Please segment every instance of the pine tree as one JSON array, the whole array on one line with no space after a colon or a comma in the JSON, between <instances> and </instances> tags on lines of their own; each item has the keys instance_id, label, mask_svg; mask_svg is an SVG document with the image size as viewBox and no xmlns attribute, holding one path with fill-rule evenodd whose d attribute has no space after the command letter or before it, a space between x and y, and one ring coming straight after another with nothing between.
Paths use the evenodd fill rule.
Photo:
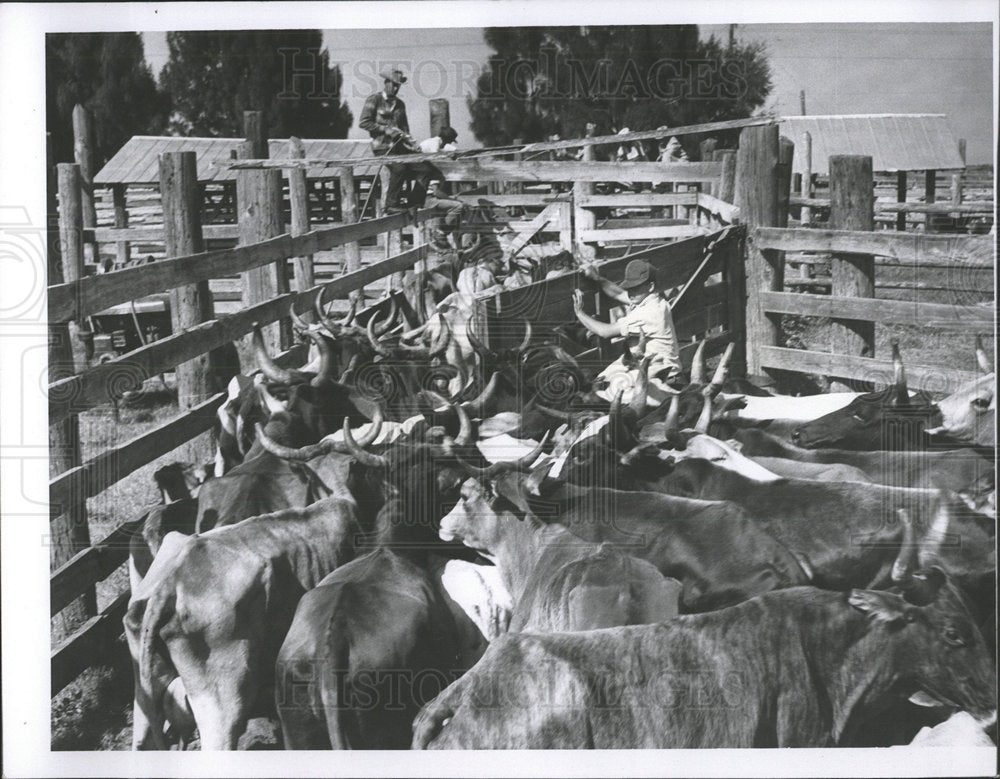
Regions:
<instances>
[{"instance_id":1,"label":"pine tree","mask_svg":"<svg viewBox=\"0 0 1000 779\"><path fill-rule=\"evenodd\" d=\"M351 124L352 114L341 100L342 76L338 66L330 66L329 53L322 49L322 36L319 30L204 32L168 33L169 59L161 75L161 85L172 97L171 131L181 135L239 137L243 134L243 111L261 110L269 137L344 138Z\"/></svg>"}]
</instances>

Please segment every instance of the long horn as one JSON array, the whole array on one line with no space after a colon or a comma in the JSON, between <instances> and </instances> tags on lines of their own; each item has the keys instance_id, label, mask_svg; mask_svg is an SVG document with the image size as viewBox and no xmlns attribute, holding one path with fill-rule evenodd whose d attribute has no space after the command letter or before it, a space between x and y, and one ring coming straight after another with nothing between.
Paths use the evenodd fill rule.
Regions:
<instances>
[{"instance_id":1,"label":"long horn","mask_svg":"<svg viewBox=\"0 0 1000 779\"><path fill-rule=\"evenodd\" d=\"M716 369L711 382L709 386L713 397L720 392L727 376L728 366L735 349L735 342L730 342L727 346L723 356L720 361Z\"/></svg>"},{"instance_id":2,"label":"long horn","mask_svg":"<svg viewBox=\"0 0 1000 779\"><path fill-rule=\"evenodd\" d=\"M308 330L307 335L316 345L320 355L320 362L316 374L310 381L311 386L316 387L320 387L332 380L333 366L334 355L331 346L325 337L321 334L312 330Z\"/></svg>"},{"instance_id":3,"label":"long horn","mask_svg":"<svg viewBox=\"0 0 1000 779\"><path fill-rule=\"evenodd\" d=\"M569 363L576 371L582 375L583 372L577 360L560 346L555 346L552 353L561 361Z\"/></svg>"},{"instance_id":4,"label":"long horn","mask_svg":"<svg viewBox=\"0 0 1000 779\"><path fill-rule=\"evenodd\" d=\"M424 390L425 395L438 403L452 409L456 412L459 422L459 431L453 442L461 447L471 443L472 435L472 428L470 419L466 411L461 405L457 405L449 401L438 393L430 390Z\"/></svg>"},{"instance_id":5,"label":"long horn","mask_svg":"<svg viewBox=\"0 0 1000 779\"><path fill-rule=\"evenodd\" d=\"M385 468L388 464L388 459L381 455L371 453L362 448L358 442L353 438L351 431L349 418L345 416L342 431L343 429L344 442L350 454L363 465L374 468Z\"/></svg>"},{"instance_id":6,"label":"long horn","mask_svg":"<svg viewBox=\"0 0 1000 779\"><path fill-rule=\"evenodd\" d=\"M906 510L901 508L896 511L903 530L902 546L892 568L891 577L893 581L900 584L908 581L917 562L917 549L912 522Z\"/></svg>"},{"instance_id":7,"label":"long horn","mask_svg":"<svg viewBox=\"0 0 1000 779\"><path fill-rule=\"evenodd\" d=\"M546 415L566 422L572 421L572 413L557 409L551 408L535 402L534 407Z\"/></svg>"},{"instance_id":8,"label":"long horn","mask_svg":"<svg viewBox=\"0 0 1000 779\"><path fill-rule=\"evenodd\" d=\"M652 356L643 358L638 370L638 378L633 390L632 396L628 405L635 415L637 419L642 417L645 413L646 409L649 382L648 371Z\"/></svg>"},{"instance_id":9,"label":"long horn","mask_svg":"<svg viewBox=\"0 0 1000 779\"><path fill-rule=\"evenodd\" d=\"M608 436L608 441L613 449L617 450L620 443L620 439L619 432L622 425L621 416L622 399L625 388L620 388L615 395L610 405L609 414L609 420L605 428Z\"/></svg>"},{"instance_id":10,"label":"long horn","mask_svg":"<svg viewBox=\"0 0 1000 779\"><path fill-rule=\"evenodd\" d=\"M946 541L951 520L951 512L949 504L949 495L944 491L938 491L938 501L934 517L924 536L920 545L919 556L921 564L926 564L938 556L942 546Z\"/></svg>"},{"instance_id":11,"label":"long horn","mask_svg":"<svg viewBox=\"0 0 1000 779\"><path fill-rule=\"evenodd\" d=\"M492 352L483 342L478 339L473 331L473 321L471 317L466 322L466 334L470 344L476 353L485 359L491 358Z\"/></svg>"},{"instance_id":12,"label":"long horn","mask_svg":"<svg viewBox=\"0 0 1000 779\"><path fill-rule=\"evenodd\" d=\"M391 352L380 344L374 331L375 315L373 314L368 321L366 329L366 335L371 346L376 353L383 356L391 356Z\"/></svg>"},{"instance_id":13,"label":"long horn","mask_svg":"<svg viewBox=\"0 0 1000 779\"><path fill-rule=\"evenodd\" d=\"M518 355L523 355L530 343L533 333L531 321L524 319L525 329L525 334L521 343L517 348Z\"/></svg>"},{"instance_id":14,"label":"long horn","mask_svg":"<svg viewBox=\"0 0 1000 779\"><path fill-rule=\"evenodd\" d=\"M306 461L329 453L334 450L333 442L328 437L315 444L299 448L286 446L279 443L267 436L261 423L257 421L255 428L257 439L265 450L283 459L299 461Z\"/></svg>"},{"instance_id":15,"label":"long horn","mask_svg":"<svg viewBox=\"0 0 1000 779\"><path fill-rule=\"evenodd\" d=\"M541 495L540 489L542 484L556 461L550 461L540 465L534 469L524 483L525 488L528 493L537 497Z\"/></svg>"},{"instance_id":16,"label":"long horn","mask_svg":"<svg viewBox=\"0 0 1000 779\"><path fill-rule=\"evenodd\" d=\"M542 453L544 448L550 438L552 430L547 430L538 444L529 452L516 460L518 470L524 470L530 468Z\"/></svg>"},{"instance_id":17,"label":"long horn","mask_svg":"<svg viewBox=\"0 0 1000 779\"><path fill-rule=\"evenodd\" d=\"M669 399L669 404L664 424L665 432L677 432L679 424L679 419L680 405L679 396L673 395Z\"/></svg>"},{"instance_id":18,"label":"long horn","mask_svg":"<svg viewBox=\"0 0 1000 779\"><path fill-rule=\"evenodd\" d=\"M301 317L292 306L289 311L293 326L295 330L302 334L308 333L313 328L310 324L301 318Z\"/></svg>"},{"instance_id":19,"label":"long horn","mask_svg":"<svg viewBox=\"0 0 1000 779\"><path fill-rule=\"evenodd\" d=\"M433 358L443 355L449 346L451 339L451 330L446 317L440 314L441 330L435 342L429 349L429 356Z\"/></svg>"},{"instance_id":20,"label":"long horn","mask_svg":"<svg viewBox=\"0 0 1000 779\"><path fill-rule=\"evenodd\" d=\"M395 291L389 298L389 312L383 324L378 325L375 331L376 336L382 336L389 331L395 323L399 308Z\"/></svg>"},{"instance_id":21,"label":"long horn","mask_svg":"<svg viewBox=\"0 0 1000 779\"><path fill-rule=\"evenodd\" d=\"M703 396L703 407L694 428L697 433L707 434L712 414L712 399L711 392L702 392Z\"/></svg>"},{"instance_id":22,"label":"long horn","mask_svg":"<svg viewBox=\"0 0 1000 779\"><path fill-rule=\"evenodd\" d=\"M400 334L400 341L409 341L423 334L428 329L430 322L426 320L424 323L417 327Z\"/></svg>"},{"instance_id":23,"label":"long horn","mask_svg":"<svg viewBox=\"0 0 1000 779\"><path fill-rule=\"evenodd\" d=\"M349 384L353 382L353 377L356 372L359 360L361 355L355 354L350 360L346 368L337 381L342 384Z\"/></svg>"},{"instance_id":24,"label":"long horn","mask_svg":"<svg viewBox=\"0 0 1000 779\"><path fill-rule=\"evenodd\" d=\"M286 405L272 395L263 382L257 382L257 391L269 413L273 414L287 411Z\"/></svg>"},{"instance_id":25,"label":"long horn","mask_svg":"<svg viewBox=\"0 0 1000 779\"><path fill-rule=\"evenodd\" d=\"M893 340L892 345L893 382L896 393L896 400L897 404L907 404L909 401L909 395L906 380L905 370L899 349L898 341Z\"/></svg>"},{"instance_id":26,"label":"long horn","mask_svg":"<svg viewBox=\"0 0 1000 779\"><path fill-rule=\"evenodd\" d=\"M283 368L276 364L266 350L261 332L260 324L253 322L252 345L253 351L258 367L265 377L275 383L292 384L300 378L296 373Z\"/></svg>"},{"instance_id":27,"label":"long horn","mask_svg":"<svg viewBox=\"0 0 1000 779\"><path fill-rule=\"evenodd\" d=\"M323 321L327 318L324 306L323 305L323 300L326 290L325 286L321 286L314 301L314 308L318 321Z\"/></svg>"},{"instance_id":28,"label":"long horn","mask_svg":"<svg viewBox=\"0 0 1000 779\"><path fill-rule=\"evenodd\" d=\"M481 416L484 411L486 406L492 399L498 386L499 373L494 372L489 381L480 394L475 398L462 404L466 411Z\"/></svg>"},{"instance_id":29,"label":"long horn","mask_svg":"<svg viewBox=\"0 0 1000 779\"><path fill-rule=\"evenodd\" d=\"M975 341L975 348L977 361L981 370L985 373L994 373L994 367L984 346L981 336L977 334Z\"/></svg>"},{"instance_id":30,"label":"long horn","mask_svg":"<svg viewBox=\"0 0 1000 779\"><path fill-rule=\"evenodd\" d=\"M706 370L705 365L704 353L706 341L702 340L698 346L692 361L691 372L691 383L704 384L705 380L705 374Z\"/></svg>"},{"instance_id":31,"label":"long horn","mask_svg":"<svg viewBox=\"0 0 1000 779\"><path fill-rule=\"evenodd\" d=\"M514 471L523 471L529 468L539 455L548 438L548 432L540 443L530 452L522 457L512 461L500 461L483 468L473 465L456 454L456 458L466 471L475 476L489 478L495 478L503 473Z\"/></svg>"},{"instance_id":32,"label":"long horn","mask_svg":"<svg viewBox=\"0 0 1000 779\"><path fill-rule=\"evenodd\" d=\"M383 425L385 417L381 405L376 405L370 424L369 430L359 439L353 439L358 447L364 448L374 443L380 435ZM343 453L349 453L346 446L341 447L340 442L336 442L335 448Z\"/></svg>"}]
</instances>

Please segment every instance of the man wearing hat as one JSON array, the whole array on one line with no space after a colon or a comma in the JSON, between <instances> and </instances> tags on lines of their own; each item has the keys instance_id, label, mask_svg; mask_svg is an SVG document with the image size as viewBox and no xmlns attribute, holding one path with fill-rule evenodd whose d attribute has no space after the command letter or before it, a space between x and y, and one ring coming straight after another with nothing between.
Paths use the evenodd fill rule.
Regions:
<instances>
[{"instance_id":1,"label":"man wearing hat","mask_svg":"<svg viewBox=\"0 0 1000 779\"><path fill-rule=\"evenodd\" d=\"M399 88L408 80L399 69L385 68L380 74L384 80L384 90L367 97L359 122L359 127L371 135L373 153L387 156L419 152L419 147L410 135L405 105L397 96ZM386 194L386 213L397 213L404 210L400 204L400 196L404 180L408 178L413 181L408 206L413 207L423 207L428 184L434 173L434 167L425 162L399 164L389 164L389 181Z\"/></svg>"},{"instance_id":2,"label":"man wearing hat","mask_svg":"<svg viewBox=\"0 0 1000 779\"><path fill-rule=\"evenodd\" d=\"M600 284L605 294L626 306L626 313L614 323L604 323L585 314L582 309L583 290L574 291L574 310L579 321L590 331L603 338L623 336L636 343L643 334L646 340L644 356L652 356L649 368L650 385L649 400L656 403L673 391L666 385L680 377L681 364L676 333L669 303L662 293L655 290L655 271L647 261L638 259L630 261L626 267L624 278L617 284L600 276L593 265L584 266L583 274ZM614 395L616 377L623 381L628 372L621 357L602 371L601 377L611 381L610 395ZM636 376L630 376L626 386L630 386Z\"/></svg>"}]
</instances>

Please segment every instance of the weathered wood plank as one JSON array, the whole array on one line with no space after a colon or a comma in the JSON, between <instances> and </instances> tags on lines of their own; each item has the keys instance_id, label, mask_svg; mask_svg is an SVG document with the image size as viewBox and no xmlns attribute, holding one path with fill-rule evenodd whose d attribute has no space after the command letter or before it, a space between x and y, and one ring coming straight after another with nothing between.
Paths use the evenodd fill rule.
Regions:
<instances>
[{"instance_id":1,"label":"weathered wood plank","mask_svg":"<svg viewBox=\"0 0 1000 779\"><path fill-rule=\"evenodd\" d=\"M490 205L503 208L519 206L524 207L543 207L553 203L570 202L571 198L567 195L539 194L526 193L524 194L487 195L476 195L462 194L451 196L455 199L470 205Z\"/></svg>"},{"instance_id":2,"label":"weathered wood plank","mask_svg":"<svg viewBox=\"0 0 1000 779\"><path fill-rule=\"evenodd\" d=\"M162 226L135 226L126 228L102 227L95 228L92 232L94 238L101 243L121 241L152 242L163 242L165 235ZM238 236L238 226L227 224L212 224L202 226L204 240L236 240ZM84 230L84 239L90 238L90 231Z\"/></svg>"},{"instance_id":3,"label":"weathered wood plank","mask_svg":"<svg viewBox=\"0 0 1000 779\"><path fill-rule=\"evenodd\" d=\"M947 235L932 235L886 231L864 231L824 230L809 228L785 228L761 227L754 231L753 239L761 249L842 253L867 253L917 262L955 260L956 264L993 265L994 239L987 236Z\"/></svg>"},{"instance_id":4,"label":"weathered wood plank","mask_svg":"<svg viewBox=\"0 0 1000 779\"><path fill-rule=\"evenodd\" d=\"M95 366L82 373L50 384L50 424L63 419L68 414L101 405L121 396L122 392L136 389L148 378L195 356L237 339L250 332L253 323L268 324L288 315L289 308L294 304L297 310L312 308L317 293L325 287L327 298L342 296L375 280L407 268L426 256L426 246L406 251L398 256L341 277L303 293L287 293L237 313L207 322L189 330L154 342L106 363Z\"/></svg>"},{"instance_id":5,"label":"weathered wood plank","mask_svg":"<svg viewBox=\"0 0 1000 779\"><path fill-rule=\"evenodd\" d=\"M140 532L147 512L141 518L121 524L104 538L76 555L50 576L50 614L55 615L74 599L86 588L107 578L128 559L130 539L136 532Z\"/></svg>"},{"instance_id":6,"label":"weathered wood plank","mask_svg":"<svg viewBox=\"0 0 1000 779\"><path fill-rule=\"evenodd\" d=\"M701 194L694 192L684 193L627 193L611 195L589 195L582 198L578 201L578 205L586 207L608 207L631 208L682 205L697 205Z\"/></svg>"},{"instance_id":7,"label":"weathered wood plank","mask_svg":"<svg viewBox=\"0 0 1000 779\"><path fill-rule=\"evenodd\" d=\"M784 292L762 292L762 303L766 312L821 317L856 319L884 323L890 323L939 328L957 332L993 332L993 310L978 307L911 301L904 301Z\"/></svg>"},{"instance_id":8,"label":"weathered wood plank","mask_svg":"<svg viewBox=\"0 0 1000 779\"><path fill-rule=\"evenodd\" d=\"M696 193L698 206L705 209L714 214L716 214L726 222L731 224L738 221L740 214L740 210L737 206L705 193Z\"/></svg>"},{"instance_id":9,"label":"weathered wood plank","mask_svg":"<svg viewBox=\"0 0 1000 779\"><path fill-rule=\"evenodd\" d=\"M673 226L665 226L630 228L585 230L580 233L580 240L588 242L623 240L647 240L671 238L686 238L705 234L708 232L701 228L689 225L677 225Z\"/></svg>"},{"instance_id":10,"label":"weathered wood plank","mask_svg":"<svg viewBox=\"0 0 1000 779\"><path fill-rule=\"evenodd\" d=\"M440 160L435 163L442 171L448 181L478 181L501 180L520 182L559 182L563 181L610 182L619 181L660 183L665 182L711 182L717 180L721 171L721 164L712 162L663 164L656 162L633 162L626 164L607 162L494 161L485 160Z\"/></svg>"},{"instance_id":11,"label":"weathered wood plank","mask_svg":"<svg viewBox=\"0 0 1000 779\"><path fill-rule=\"evenodd\" d=\"M215 413L225 400L226 393L219 393L187 411L147 432L135 437L121 445L106 450L81 465L64 472L49 481L50 503L57 504L68 501L77 496L92 497L139 468L168 453L197 435L211 428L215 418Z\"/></svg>"},{"instance_id":12,"label":"weathered wood plank","mask_svg":"<svg viewBox=\"0 0 1000 779\"><path fill-rule=\"evenodd\" d=\"M51 671L51 696L55 695L84 670L93 664L94 658L106 653L108 645L123 633L122 620L127 610L130 594L126 592L117 597L114 602L99 614L91 618L64 642L52 650L50 657Z\"/></svg>"},{"instance_id":13,"label":"weathered wood plank","mask_svg":"<svg viewBox=\"0 0 1000 779\"><path fill-rule=\"evenodd\" d=\"M912 202L894 202L876 201L874 207L875 213L896 213L900 212L915 213L928 213L957 214L968 213L975 214L992 213L994 209L994 203L990 201L966 201L960 204L950 203L936 203L932 204ZM794 196L789 199L790 205L807 206L812 208L829 209L830 205L830 199L800 197Z\"/></svg>"},{"instance_id":14,"label":"weathered wood plank","mask_svg":"<svg viewBox=\"0 0 1000 779\"><path fill-rule=\"evenodd\" d=\"M180 285L223 276L231 276L243 271L297 255L311 254L406 226L409 220L408 214L398 214L353 224L313 231L294 238L286 234L252 245L168 259L48 287L50 321L62 321L91 315L108 307ZM432 215L432 209L423 209L417 213L418 222Z\"/></svg>"},{"instance_id":15,"label":"weathered wood plank","mask_svg":"<svg viewBox=\"0 0 1000 779\"><path fill-rule=\"evenodd\" d=\"M767 368L773 368L831 376L836 378L869 381L884 385L890 384L893 379L893 366L891 360L881 360L862 357L768 346L761 346L760 351L761 366ZM962 384L975 378L975 373L916 365L906 363L907 384L910 388L942 393L951 393Z\"/></svg>"}]
</instances>

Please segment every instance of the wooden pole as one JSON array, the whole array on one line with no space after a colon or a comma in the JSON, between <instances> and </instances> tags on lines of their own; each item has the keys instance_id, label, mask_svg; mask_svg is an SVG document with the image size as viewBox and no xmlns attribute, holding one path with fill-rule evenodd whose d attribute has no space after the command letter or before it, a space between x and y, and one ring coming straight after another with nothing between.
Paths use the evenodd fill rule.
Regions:
<instances>
[{"instance_id":1,"label":"wooden pole","mask_svg":"<svg viewBox=\"0 0 1000 779\"><path fill-rule=\"evenodd\" d=\"M727 149L716 152L716 160L722 163L717 195L718 198L728 203L733 203L735 198L735 185L737 154L734 150Z\"/></svg>"},{"instance_id":2,"label":"wooden pole","mask_svg":"<svg viewBox=\"0 0 1000 779\"><path fill-rule=\"evenodd\" d=\"M309 232L310 226L307 182L305 169L293 168L288 170L290 208L291 214L291 236L298 236ZM314 267L312 255L294 257L294 289L299 292L306 291L314 286ZM301 139L293 136L290 140L290 156L294 158L305 158L305 150Z\"/></svg>"},{"instance_id":3,"label":"wooden pole","mask_svg":"<svg viewBox=\"0 0 1000 779\"><path fill-rule=\"evenodd\" d=\"M748 226L746 282L747 288L746 334L747 371L752 380L763 377L758 347L779 345L780 326L764 313L761 297L763 291L780 291L783 286L783 261L778 251L757 249L753 232L756 227L778 225L778 164L779 142L777 125L744 128L741 132L739 147L736 157L736 204L740 209L740 220Z\"/></svg>"},{"instance_id":4,"label":"wooden pole","mask_svg":"<svg viewBox=\"0 0 1000 779\"><path fill-rule=\"evenodd\" d=\"M375 204L375 212L377 218L385 215L386 211L386 200L388 188L389 176L388 164L383 164L378 175L380 189L379 196ZM385 249L387 240L387 233L379 233L376 239L377 245Z\"/></svg>"},{"instance_id":5,"label":"wooden pole","mask_svg":"<svg viewBox=\"0 0 1000 779\"><path fill-rule=\"evenodd\" d=\"M778 227L788 227L790 189L791 185L791 177L794 155L794 142L790 139L781 135L779 139L778 166Z\"/></svg>"},{"instance_id":6,"label":"wooden pole","mask_svg":"<svg viewBox=\"0 0 1000 779\"><path fill-rule=\"evenodd\" d=\"M807 115L806 112L806 98L804 90L800 90L800 114L803 116Z\"/></svg>"},{"instance_id":7,"label":"wooden pole","mask_svg":"<svg viewBox=\"0 0 1000 779\"><path fill-rule=\"evenodd\" d=\"M244 138L251 143L251 159L264 159L269 157L266 129L264 125L263 112L259 111L244 111Z\"/></svg>"},{"instance_id":8,"label":"wooden pole","mask_svg":"<svg viewBox=\"0 0 1000 779\"><path fill-rule=\"evenodd\" d=\"M713 138L706 138L699 143L700 160L705 161L712 160L717 144L717 139Z\"/></svg>"},{"instance_id":9,"label":"wooden pole","mask_svg":"<svg viewBox=\"0 0 1000 779\"><path fill-rule=\"evenodd\" d=\"M897 185L896 190L897 202L901 203L905 203L907 199L907 171L900 169L897 173ZM900 210L896 216L896 231L906 231L906 219L907 215L905 210Z\"/></svg>"},{"instance_id":10,"label":"wooden pole","mask_svg":"<svg viewBox=\"0 0 1000 779\"><path fill-rule=\"evenodd\" d=\"M869 231L874 230L874 207L872 157L859 155L831 155L830 160L830 229L840 230ZM833 256L831 263L832 280L831 295L855 298L874 298L874 259L871 255L843 254ZM874 323L869 321L836 319L834 323L833 345L835 353L853 356L875 356Z\"/></svg>"},{"instance_id":11,"label":"wooden pole","mask_svg":"<svg viewBox=\"0 0 1000 779\"><path fill-rule=\"evenodd\" d=\"M83 258L82 226L83 222L80 195L80 173L78 164L65 163L57 165L57 179L59 195L59 252L50 253L49 268L49 284L78 280L82 276ZM90 545L90 539L85 500L82 495L72 495L65 505L52 506L53 514L50 525L50 566L53 571ZM86 366L86 359L80 340L72 330L78 330L78 324L53 322L48 325L48 379L51 383L76 373ZM78 414L71 414L49 427L49 472L51 478L82 464ZM55 623L57 639L69 634L86 619L96 614L96 594L92 585L83 592L81 597L62 610Z\"/></svg>"},{"instance_id":12,"label":"wooden pole","mask_svg":"<svg viewBox=\"0 0 1000 779\"><path fill-rule=\"evenodd\" d=\"M444 127L450 126L450 106L447 98L435 98L429 100L429 119L430 133L431 137L437 136Z\"/></svg>"},{"instance_id":13,"label":"wooden pole","mask_svg":"<svg viewBox=\"0 0 1000 779\"><path fill-rule=\"evenodd\" d=\"M724 256L723 277L728 287L727 308L728 329L735 347L730 363L730 375L744 378L747 374L746 328L747 320L747 287L745 255L745 242L741 232L740 236L732 235L723 245Z\"/></svg>"},{"instance_id":14,"label":"wooden pole","mask_svg":"<svg viewBox=\"0 0 1000 779\"><path fill-rule=\"evenodd\" d=\"M925 170L925 204L932 204L936 202L936 170ZM934 218L933 214L928 213L925 218L925 232L930 233L935 232Z\"/></svg>"},{"instance_id":15,"label":"wooden pole","mask_svg":"<svg viewBox=\"0 0 1000 779\"><path fill-rule=\"evenodd\" d=\"M159 156L159 173L166 253L169 258L201 253L204 247L200 215L201 191L197 177L197 156L195 151L165 152ZM214 319L213 300L207 279L170 289L171 322L174 335ZM212 367L210 353L205 353L176 367L178 406L181 411L188 410L202 403L212 395ZM212 456L212 443L210 434L201 434L185 444L182 459L195 463L208 462Z\"/></svg>"},{"instance_id":16,"label":"wooden pole","mask_svg":"<svg viewBox=\"0 0 1000 779\"><path fill-rule=\"evenodd\" d=\"M82 191L83 227L90 229L96 228L96 213L93 182L94 164L93 157L94 142L93 125L90 112L80 104L76 104L72 112L74 143L74 160L80 167L80 174L82 182ZM96 239L88 243L91 254L90 261L96 265L100 264L99 248Z\"/></svg>"},{"instance_id":17,"label":"wooden pole","mask_svg":"<svg viewBox=\"0 0 1000 779\"><path fill-rule=\"evenodd\" d=\"M594 247L583 242L580 237L584 231L594 229L596 222L594 212L579 205L586 196L593 194L593 183L577 181L573 185L574 215L574 244L576 248L576 259L579 261L595 259L596 251ZM583 147L583 161L594 161L593 146L588 145ZM595 129L593 125L587 124L586 137L592 137Z\"/></svg>"},{"instance_id":18,"label":"wooden pole","mask_svg":"<svg viewBox=\"0 0 1000 779\"><path fill-rule=\"evenodd\" d=\"M352 167L340 167L339 177L340 195L342 222L346 224L358 222L358 202L357 193ZM344 247L345 266L348 273L361 269L361 256L360 247L357 242L348 242ZM365 291L361 288L350 293L351 301L363 302Z\"/></svg>"},{"instance_id":19,"label":"wooden pole","mask_svg":"<svg viewBox=\"0 0 1000 779\"><path fill-rule=\"evenodd\" d=\"M963 179L964 168L953 172L951 180L951 201L953 205L960 205L962 201ZM966 140L963 138L958 140L958 150L964 167L966 161Z\"/></svg>"},{"instance_id":20,"label":"wooden pole","mask_svg":"<svg viewBox=\"0 0 1000 779\"><path fill-rule=\"evenodd\" d=\"M281 221L281 169L245 169L237 172L237 209L239 245L256 243L277 236L283 232ZM244 307L249 307L270 299L288 289L286 261L275 263L241 273L242 300ZM286 318L281 321L280 329L270 325L263 328L265 345L273 355L284 349L283 343L287 336L287 344L291 344L290 321Z\"/></svg>"},{"instance_id":21,"label":"wooden pole","mask_svg":"<svg viewBox=\"0 0 1000 779\"><path fill-rule=\"evenodd\" d=\"M123 183L117 183L112 186L114 209L114 224L116 228L123 229L128 227L127 194L127 185ZM130 241L118 241L116 245L117 266L124 267L130 261Z\"/></svg>"},{"instance_id":22,"label":"wooden pole","mask_svg":"<svg viewBox=\"0 0 1000 779\"><path fill-rule=\"evenodd\" d=\"M804 159L803 182L802 190L804 198L813 198L812 151L812 139L810 133L807 131L803 133L804 149ZM801 212L801 221L804 226L810 226L811 222L811 207L805 205Z\"/></svg>"}]
</instances>

